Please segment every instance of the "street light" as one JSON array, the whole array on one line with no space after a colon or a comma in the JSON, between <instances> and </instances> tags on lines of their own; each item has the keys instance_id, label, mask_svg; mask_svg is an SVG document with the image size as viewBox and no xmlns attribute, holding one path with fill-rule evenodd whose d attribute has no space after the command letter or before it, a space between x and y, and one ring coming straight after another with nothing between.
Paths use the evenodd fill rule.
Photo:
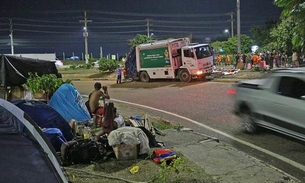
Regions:
<instances>
[{"instance_id":1,"label":"street light","mask_svg":"<svg viewBox=\"0 0 305 183\"><path fill-rule=\"evenodd\" d=\"M228 39L230 37L230 33L229 29L226 29L223 31L226 38L228 35Z\"/></svg>"},{"instance_id":2,"label":"street light","mask_svg":"<svg viewBox=\"0 0 305 183\"><path fill-rule=\"evenodd\" d=\"M229 37L230 37L230 33L228 29L225 29L224 31L228 36Z\"/></svg>"},{"instance_id":3,"label":"street light","mask_svg":"<svg viewBox=\"0 0 305 183\"><path fill-rule=\"evenodd\" d=\"M84 23L84 27L83 30L84 28L83 36L85 39L85 59L87 65L88 63L89 56L88 51L88 37L87 24L88 22L92 22L92 20L88 20L87 17L86 11L84 11L84 20L80 20L79 22L83 22Z\"/></svg>"}]
</instances>

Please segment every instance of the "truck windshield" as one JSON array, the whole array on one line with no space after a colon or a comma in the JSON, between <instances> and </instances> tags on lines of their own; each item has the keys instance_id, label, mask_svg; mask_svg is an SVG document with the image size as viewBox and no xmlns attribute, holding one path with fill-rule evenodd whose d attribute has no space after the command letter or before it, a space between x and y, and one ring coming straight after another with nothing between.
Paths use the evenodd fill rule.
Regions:
<instances>
[{"instance_id":1,"label":"truck windshield","mask_svg":"<svg viewBox=\"0 0 305 183\"><path fill-rule=\"evenodd\" d=\"M200 59L212 56L211 50L209 45L205 45L201 46L195 47L197 59Z\"/></svg>"}]
</instances>

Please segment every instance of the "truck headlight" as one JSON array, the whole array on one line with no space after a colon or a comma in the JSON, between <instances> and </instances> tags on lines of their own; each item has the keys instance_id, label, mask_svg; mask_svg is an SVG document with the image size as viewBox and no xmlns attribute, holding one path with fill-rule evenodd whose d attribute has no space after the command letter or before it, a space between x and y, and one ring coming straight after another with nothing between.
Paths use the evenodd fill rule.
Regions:
<instances>
[{"instance_id":1,"label":"truck headlight","mask_svg":"<svg viewBox=\"0 0 305 183\"><path fill-rule=\"evenodd\" d=\"M203 71L197 71L197 73L195 74L199 75L203 74Z\"/></svg>"}]
</instances>

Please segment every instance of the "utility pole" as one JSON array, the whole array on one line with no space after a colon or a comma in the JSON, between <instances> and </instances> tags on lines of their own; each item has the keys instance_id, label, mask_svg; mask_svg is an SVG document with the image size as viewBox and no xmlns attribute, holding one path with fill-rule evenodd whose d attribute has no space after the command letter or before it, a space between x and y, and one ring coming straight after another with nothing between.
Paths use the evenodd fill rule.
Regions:
<instances>
[{"instance_id":1,"label":"utility pole","mask_svg":"<svg viewBox=\"0 0 305 183\"><path fill-rule=\"evenodd\" d=\"M237 49L238 53L241 53L241 42L240 38L241 40L240 31L240 0L237 0Z\"/></svg>"},{"instance_id":2,"label":"utility pole","mask_svg":"<svg viewBox=\"0 0 305 183\"><path fill-rule=\"evenodd\" d=\"M87 65L89 61L87 60L89 60L88 47L88 35L87 24L88 22L92 22L92 20L87 20L87 15L85 10L84 13L84 20L80 20L79 22L84 23L84 30L83 35L85 39L85 60Z\"/></svg>"},{"instance_id":3,"label":"utility pole","mask_svg":"<svg viewBox=\"0 0 305 183\"><path fill-rule=\"evenodd\" d=\"M13 37L13 24L12 19L9 19L10 23L10 36L9 34L10 38L11 52L12 56L14 54L14 50Z\"/></svg>"},{"instance_id":4,"label":"utility pole","mask_svg":"<svg viewBox=\"0 0 305 183\"><path fill-rule=\"evenodd\" d=\"M103 51L101 46L100 48L100 58L104 57L103 56Z\"/></svg>"},{"instance_id":5,"label":"utility pole","mask_svg":"<svg viewBox=\"0 0 305 183\"><path fill-rule=\"evenodd\" d=\"M147 36L150 37L150 26L149 19L147 19Z\"/></svg>"},{"instance_id":6,"label":"utility pole","mask_svg":"<svg viewBox=\"0 0 305 183\"><path fill-rule=\"evenodd\" d=\"M235 13L231 12L231 37L234 37L234 28L233 30L234 23L233 14Z\"/></svg>"}]
</instances>

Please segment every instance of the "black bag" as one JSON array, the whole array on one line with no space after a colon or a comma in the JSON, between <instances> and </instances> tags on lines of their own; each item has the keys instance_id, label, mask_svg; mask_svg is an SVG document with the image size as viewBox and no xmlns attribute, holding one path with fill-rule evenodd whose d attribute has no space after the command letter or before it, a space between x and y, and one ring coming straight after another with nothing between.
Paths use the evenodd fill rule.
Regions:
<instances>
[{"instance_id":1,"label":"black bag","mask_svg":"<svg viewBox=\"0 0 305 183\"><path fill-rule=\"evenodd\" d=\"M83 163L86 164L99 159L101 158L101 156L97 142L93 140L89 139L78 139L80 140L75 140L63 143L61 147L61 158L63 162L63 165L67 165Z\"/></svg>"}]
</instances>

